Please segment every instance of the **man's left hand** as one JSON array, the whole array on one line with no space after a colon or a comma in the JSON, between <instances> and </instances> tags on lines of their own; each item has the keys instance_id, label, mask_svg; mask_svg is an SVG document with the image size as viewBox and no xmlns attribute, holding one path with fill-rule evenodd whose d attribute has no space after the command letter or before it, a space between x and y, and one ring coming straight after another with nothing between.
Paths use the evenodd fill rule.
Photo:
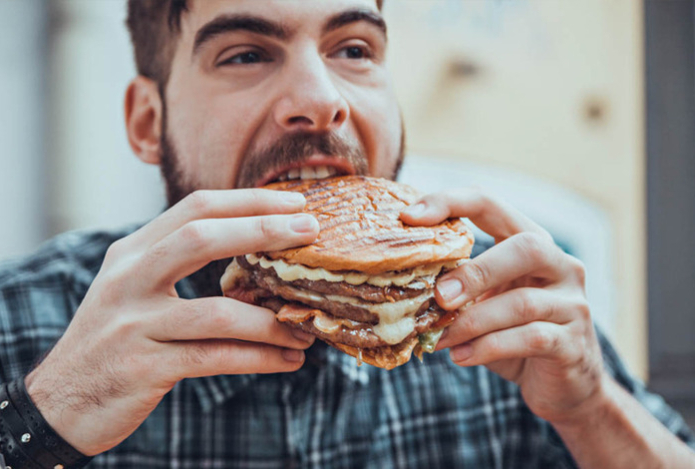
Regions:
<instances>
[{"instance_id":1,"label":"man's left hand","mask_svg":"<svg viewBox=\"0 0 695 469\"><path fill-rule=\"evenodd\" d=\"M441 277L437 285L436 300L446 310L460 310L458 317L446 331L436 349L450 348L451 359L460 366L482 365L506 379L518 384L526 404L538 416L552 423L562 423L581 416L583 409L592 407L592 401L600 400L604 384L602 357L585 294L585 273L583 264L557 247L549 233L525 216L503 202L475 190L460 190L429 195L403 213L402 220L410 225L431 225L439 223L450 217L467 217L478 227L494 237L496 244L484 253Z\"/></svg>"}]
</instances>

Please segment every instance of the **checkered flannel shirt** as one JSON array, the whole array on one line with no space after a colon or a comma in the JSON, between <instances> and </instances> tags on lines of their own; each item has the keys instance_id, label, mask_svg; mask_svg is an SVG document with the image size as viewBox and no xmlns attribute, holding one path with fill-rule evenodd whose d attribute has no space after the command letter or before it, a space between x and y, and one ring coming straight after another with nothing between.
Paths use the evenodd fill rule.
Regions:
<instances>
[{"instance_id":1,"label":"checkered flannel shirt","mask_svg":"<svg viewBox=\"0 0 695 469\"><path fill-rule=\"evenodd\" d=\"M550 425L532 414L523 402L517 386L480 367L463 368L452 364L446 351L425 356L424 364L414 360L389 372L367 365L357 367L354 359L318 342L308 351L305 365L295 373L264 375L226 375L184 380L176 385L132 436L116 447L94 458L88 468L252 468L437 468L575 468L572 457ZM55 238L30 257L3 263L0 267L0 381L5 382L26 374L37 360L61 337L101 266L108 245L135 228L115 232L68 233ZM641 383L629 376L610 344L600 335L606 369L673 433L695 447L694 438L682 419L657 396L647 392ZM177 286L180 297L195 298L191 283L183 280Z\"/></svg>"}]
</instances>

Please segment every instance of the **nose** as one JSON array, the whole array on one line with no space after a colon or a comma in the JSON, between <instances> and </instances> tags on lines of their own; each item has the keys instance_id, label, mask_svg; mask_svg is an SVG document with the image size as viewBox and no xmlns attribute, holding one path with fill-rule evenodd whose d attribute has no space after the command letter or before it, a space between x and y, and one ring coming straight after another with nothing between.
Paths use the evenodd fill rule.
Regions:
<instances>
[{"instance_id":1,"label":"nose","mask_svg":"<svg viewBox=\"0 0 695 469\"><path fill-rule=\"evenodd\" d=\"M321 56L314 51L305 53L294 61L288 61L283 72L283 86L274 110L274 117L278 125L287 131L327 132L337 130L349 118L349 107L345 99L336 87L334 80Z\"/></svg>"}]
</instances>

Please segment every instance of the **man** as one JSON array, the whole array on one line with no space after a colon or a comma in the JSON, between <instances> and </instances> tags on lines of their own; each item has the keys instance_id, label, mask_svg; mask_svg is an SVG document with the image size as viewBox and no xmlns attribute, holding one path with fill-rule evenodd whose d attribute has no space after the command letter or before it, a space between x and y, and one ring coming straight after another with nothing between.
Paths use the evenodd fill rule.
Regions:
<instances>
[{"instance_id":1,"label":"man","mask_svg":"<svg viewBox=\"0 0 695 469\"><path fill-rule=\"evenodd\" d=\"M317 236L317 220L301 213L302 196L254 189L297 164L330 166L339 172L396 177L403 153L401 120L385 65L386 27L375 0L298 1L276 0L129 0L129 22L139 73L125 93L126 126L131 147L142 161L161 166L167 185L170 209L145 226L116 233L71 234L58 238L30 259L6 265L0 274L2 337L2 382L23 381L42 418L73 448L93 458L93 467L695 467L692 435L675 413L628 376L607 341L594 330L583 290L583 266L556 248L550 236L534 223L496 199L468 189L428 196L402 216L410 224L433 224L451 216L469 218L496 239L497 245L446 276L438 285L437 300L446 309L456 309L474 299L477 303L461 313L438 347L451 349L389 371L354 365L354 360L274 321L273 312L216 295L223 260L243 254L307 244ZM41 438L31 434L21 445Z\"/></svg>"}]
</instances>

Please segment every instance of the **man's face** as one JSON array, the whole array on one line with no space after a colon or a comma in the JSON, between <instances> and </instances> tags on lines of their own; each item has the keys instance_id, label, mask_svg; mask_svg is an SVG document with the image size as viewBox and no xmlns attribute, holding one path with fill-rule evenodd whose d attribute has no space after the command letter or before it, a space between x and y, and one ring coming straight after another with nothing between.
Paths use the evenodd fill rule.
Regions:
<instances>
[{"instance_id":1,"label":"man's face","mask_svg":"<svg viewBox=\"0 0 695 469\"><path fill-rule=\"evenodd\" d=\"M400 115L385 64L386 37L382 21L374 0L193 0L181 19L181 30L166 91L162 165L169 187L171 204L195 189L222 189L257 186L301 172L301 168L320 168L319 173L351 173L394 177L402 151Z\"/></svg>"}]
</instances>

